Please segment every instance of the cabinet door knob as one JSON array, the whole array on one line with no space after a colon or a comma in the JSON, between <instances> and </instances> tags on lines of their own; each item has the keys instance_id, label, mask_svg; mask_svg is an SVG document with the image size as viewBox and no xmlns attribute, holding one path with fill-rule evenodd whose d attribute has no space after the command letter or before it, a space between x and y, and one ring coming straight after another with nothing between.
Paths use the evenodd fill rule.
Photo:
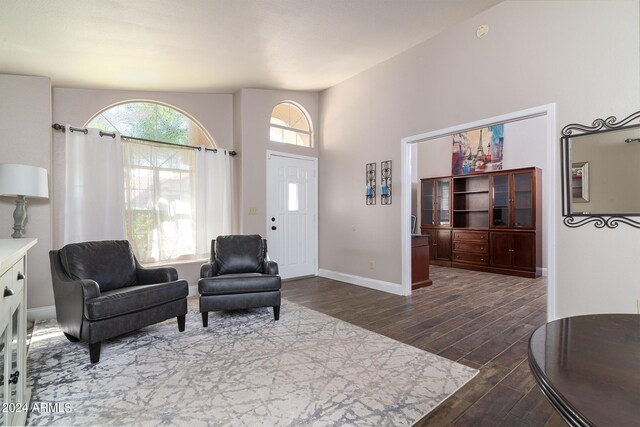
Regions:
<instances>
[{"instance_id":1,"label":"cabinet door knob","mask_svg":"<svg viewBox=\"0 0 640 427\"><path fill-rule=\"evenodd\" d=\"M24 280L25 278L24 274L20 272L18 272L17 276L17 280Z\"/></svg>"},{"instance_id":2,"label":"cabinet door knob","mask_svg":"<svg viewBox=\"0 0 640 427\"><path fill-rule=\"evenodd\" d=\"M271 228L272 230L276 230L278 228L276 226L272 226Z\"/></svg>"},{"instance_id":3,"label":"cabinet door knob","mask_svg":"<svg viewBox=\"0 0 640 427\"><path fill-rule=\"evenodd\" d=\"M14 295L14 291L7 286L5 286L3 296L6 297Z\"/></svg>"}]
</instances>

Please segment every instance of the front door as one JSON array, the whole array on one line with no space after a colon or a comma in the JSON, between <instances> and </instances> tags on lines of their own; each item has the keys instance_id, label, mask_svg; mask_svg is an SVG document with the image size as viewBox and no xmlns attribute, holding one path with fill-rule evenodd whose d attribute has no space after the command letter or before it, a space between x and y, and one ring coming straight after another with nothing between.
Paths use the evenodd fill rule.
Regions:
<instances>
[{"instance_id":1,"label":"front door","mask_svg":"<svg viewBox=\"0 0 640 427\"><path fill-rule=\"evenodd\" d=\"M316 275L317 265L317 196L316 173L317 159L308 157L290 155L283 153L267 152L267 240L269 256L278 263L280 275L284 279L312 275Z\"/></svg>"}]
</instances>

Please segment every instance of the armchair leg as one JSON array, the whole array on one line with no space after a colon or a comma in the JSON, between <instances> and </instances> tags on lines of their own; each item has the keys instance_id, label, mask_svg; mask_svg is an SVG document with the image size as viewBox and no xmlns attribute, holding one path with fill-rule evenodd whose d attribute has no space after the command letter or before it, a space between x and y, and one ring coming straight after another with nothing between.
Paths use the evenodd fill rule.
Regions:
<instances>
[{"instance_id":1,"label":"armchair leg","mask_svg":"<svg viewBox=\"0 0 640 427\"><path fill-rule=\"evenodd\" d=\"M207 327L208 325L208 312L202 312L202 319L203 327Z\"/></svg>"},{"instance_id":2,"label":"armchair leg","mask_svg":"<svg viewBox=\"0 0 640 427\"><path fill-rule=\"evenodd\" d=\"M177 316L177 320L178 324L179 332L184 332L185 328L185 319L186 315L179 315L181 316Z\"/></svg>"},{"instance_id":3,"label":"armchair leg","mask_svg":"<svg viewBox=\"0 0 640 427\"><path fill-rule=\"evenodd\" d=\"M274 316L275 321L279 320L280 312L280 306L273 306Z\"/></svg>"},{"instance_id":4,"label":"armchair leg","mask_svg":"<svg viewBox=\"0 0 640 427\"><path fill-rule=\"evenodd\" d=\"M100 358L101 342L100 342L89 344L90 360L92 364L98 363Z\"/></svg>"},{"instance_id":5,"label":"armchair leg","mask_svg":"<svg viewBox=\"0 0 640 427\"><path fill-rule=\"evenodd\" d=\"M64 332L65 337L71 342L78 342L79 340L79 339L69 334L65 333Z\"/></svg>"}]
</instances>

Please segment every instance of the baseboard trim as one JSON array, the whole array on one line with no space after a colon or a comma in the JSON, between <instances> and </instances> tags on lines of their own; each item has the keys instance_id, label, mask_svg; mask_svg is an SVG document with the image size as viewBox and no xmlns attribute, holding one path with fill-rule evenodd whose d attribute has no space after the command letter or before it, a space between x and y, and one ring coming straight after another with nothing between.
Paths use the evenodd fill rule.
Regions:
<instances>
[{"instance_id":1,"label":"baseboard trim","mask_svg":"<svg viewBox=\"0 0 640 427\"><path fill-rule=\"evenodd\" d=\"M54 319L56 318L55 306L51 306L39 307L35 308L27 309L27 321L45 320Z\"/></svg>"},{"instance_id":2,"label":"baseboard trim","mask_svg":"<svg viewBox=\"0 0 640 427\"><path fill-rule=\"evenodd\" d=\"M546 268L537 268L537 273L541 276L547 277L548 275L548 269Z\"/></svg>"},{"instance_id":3,"label":"baseboard trim","mask_svg":"<svg viewBox=\"0 0 640 427\"><path fill-rule=\"evenodd\" d=\"M197 284L193 286L189 286L189 288L188 297L197 296L199 295L198 288Z\"/></svg>"},{"instance_id":4,"label":"baseboard trim","mask_svg":"<svg viewBox=\"0 0 640 427\"><path fill-rule=\"evenodd\" d=\"M381 291L398 295L402 295L402 285L395 283L382 281L365 277L342 273L319 268L318 272L318 276L348 283Z\"/></svg>"}]
</instances>

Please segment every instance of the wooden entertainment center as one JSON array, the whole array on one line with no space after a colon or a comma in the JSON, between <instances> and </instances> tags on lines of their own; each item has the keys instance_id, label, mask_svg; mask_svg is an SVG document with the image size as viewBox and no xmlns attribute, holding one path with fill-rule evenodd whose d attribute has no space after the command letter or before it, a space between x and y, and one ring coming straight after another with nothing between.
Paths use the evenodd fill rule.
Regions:
<instances>
[{"instance_id":1,"label":"wooden entertainment center","mask_svg":"<svg viewBox=\"0 0 640 427\"><path fill-rule=\"evenodd\" d=\"M532 167L464 175L421 179L420 216L422 234L429 236L431 264L527 277L533 278L538 276L541 262L541 169Z\"/></svg>"}]
</instances>

